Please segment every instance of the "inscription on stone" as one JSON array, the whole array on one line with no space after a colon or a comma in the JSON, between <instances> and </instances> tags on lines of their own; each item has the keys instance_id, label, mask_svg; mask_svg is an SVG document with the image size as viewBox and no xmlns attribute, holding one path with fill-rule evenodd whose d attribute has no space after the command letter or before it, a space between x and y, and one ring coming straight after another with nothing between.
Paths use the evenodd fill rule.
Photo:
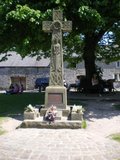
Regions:
<instances>
[{"instance_id":1,"label":"inscription on stone","mask_svg":"<svg viewBox=\"0 0 120 160\"><path fill-rule=\"evenodd\" d=\"M63 95L60 93L49 93L48 96L48 102L51 104L62 104L63 102Z\"/></svg>"}]
</instances>

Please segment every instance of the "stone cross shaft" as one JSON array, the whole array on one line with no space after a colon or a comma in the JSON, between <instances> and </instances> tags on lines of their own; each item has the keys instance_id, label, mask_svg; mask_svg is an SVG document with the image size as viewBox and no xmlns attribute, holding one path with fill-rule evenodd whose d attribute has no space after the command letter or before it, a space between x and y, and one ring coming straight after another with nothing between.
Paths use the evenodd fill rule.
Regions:
<instances>
[{"instance_id":1,"label":"stone cross shaft","mask_svg":"<svg viewBox=\"0 0 120 160\"><path fill-rule=\"evenodd\" d=\"M61 10L53 10L53 21L43 21L42 27L45 32L52 33L52 37L51 52L50 69L50 78L49 85L52 86L63 86L63 60L62 37L62 32L70 32L72 29L72 22L70 21L63 21L63 15Z\"/></svg>"}]
</instances>

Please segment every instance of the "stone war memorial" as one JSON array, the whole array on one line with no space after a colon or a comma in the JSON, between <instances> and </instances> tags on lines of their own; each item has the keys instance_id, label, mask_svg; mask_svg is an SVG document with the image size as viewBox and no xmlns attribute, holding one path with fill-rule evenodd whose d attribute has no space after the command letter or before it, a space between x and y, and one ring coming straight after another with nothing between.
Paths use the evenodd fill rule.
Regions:
<instances>
[{"instance_id":1,"label":"stone war memorial","mask_svg":"<svg viewBox=\"0 0 120 160\"><path fill-rule=\"evenodd\" d=\"M50 71L50 80L49 85L46 89L45 100L45 106L48 107L52 105L52 104L57 106L59 108L66 108L67 104L67 97L66 88L64 87L63 80L63 57L62 40L62 32L70 32L72 29L72 22L70 21L63 21L63 16L61 11L59 10L53 10L53 21L43 21L43 30L46 32L50 32L52 33L51 48L51 54Z\"/></svg>"},{"instance_id":2,"label":"stone war memorial","mask_svg":"<svg viewBox=\"0 0 120 160\"><path fill-rule=\"evenodd\" d=\"M28 127L47 128L81 128L81 123L83 119L83 112L82 106L75 106L77 105L72 106L68 106L67 103L67 91L65 86L64 88L63 75L64 77L63 64L63 55L62 38L62 34L65 32L70 32L72 29L72 22L70 21L63 21L63 14L61 10L53 10L53 21L43 21L42 28L44 32L50 33L52 34L51 43L51 51L50 68L50 72L49 85L46 89L45 94L45 102L44 107L41 108L37 110L35 107L29 106L28 107L26 111L24 113L24 120L21 126L22 127ZM48 121L46 121L45 117L48 113L49 116L50 108L52 111L55 110L55 121L52 123L48 123Z\"/></svg>"}]
</instances>

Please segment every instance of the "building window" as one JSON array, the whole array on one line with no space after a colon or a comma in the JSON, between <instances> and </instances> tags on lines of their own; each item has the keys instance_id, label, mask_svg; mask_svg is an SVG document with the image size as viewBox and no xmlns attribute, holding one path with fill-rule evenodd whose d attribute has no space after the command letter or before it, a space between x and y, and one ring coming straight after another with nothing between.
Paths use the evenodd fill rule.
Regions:
<instances>
[{"instance_id":1,"label":"building window","mask_svg":"<svg viewBox=\"0 0 120 160\"><path fill-rule=\"evenodd\" d=\"M120 74L114 74L114 77L115 81L120 81Z\"/></svg>"},{"instance_id":2,"label":"building window","mask_svg":"<svg viewBox=\"0 0 120 160\"><path fill-rule=\"evenodd\" d=\"M117 82L117 74L114 74L114 78Z\"/></svg>"},{"instance_id":3,"label":"building window","mask_svg":"<svg viewBox=\"0 0 120 160\"><path fill-rule=\"evenodd\" d=\"M118 81L120 81L120 75L119 73Z\"/></svg>"},{"instance_id":4,"label":"building window","mask_svg":"<svg viewBox=\"0 0 120 160\"><path fill-rule=\"evenodd\" d=\"M120 61L116 62L116 67L119 68L120 68Z\"/></svg>"}]
</instances>

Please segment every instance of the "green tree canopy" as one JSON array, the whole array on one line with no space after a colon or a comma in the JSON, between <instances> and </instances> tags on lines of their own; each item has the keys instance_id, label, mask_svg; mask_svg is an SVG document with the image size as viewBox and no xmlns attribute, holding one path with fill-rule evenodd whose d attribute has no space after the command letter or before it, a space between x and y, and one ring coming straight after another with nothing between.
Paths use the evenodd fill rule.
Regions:
<instances>
[{"instance_id":1,"label":"green tree canopy","mask_svg":"<svg viewBox=\"0 0 120 160\"><path fill-rule=\"evenodd\" d=\"M83 59L85 63L86 75L90 81L92 75L96 70L95 60L98 58L99 60L104 59L108 63L112 61L120 59L120 0L88 0L84 1L76 0L54 0L48 1L40 0L42 1L32 0L31 1L25 0L1 0L0 5L0 54L12 50L19 52L23 57L29 55L33 56L35 55L42 56L40 55L49 56L50 51L51 39L51 35L47 34L42 31L42 20L52 20L52 9L59 9L63 10L64 19L72 20L73 24L73 28L71 33L64 33L64 58L74 66L82 59ZM109 40L109 43L103 43L105 40ZM108 33L112 33L111 35Z\"/></svg>"}]
</instances>

